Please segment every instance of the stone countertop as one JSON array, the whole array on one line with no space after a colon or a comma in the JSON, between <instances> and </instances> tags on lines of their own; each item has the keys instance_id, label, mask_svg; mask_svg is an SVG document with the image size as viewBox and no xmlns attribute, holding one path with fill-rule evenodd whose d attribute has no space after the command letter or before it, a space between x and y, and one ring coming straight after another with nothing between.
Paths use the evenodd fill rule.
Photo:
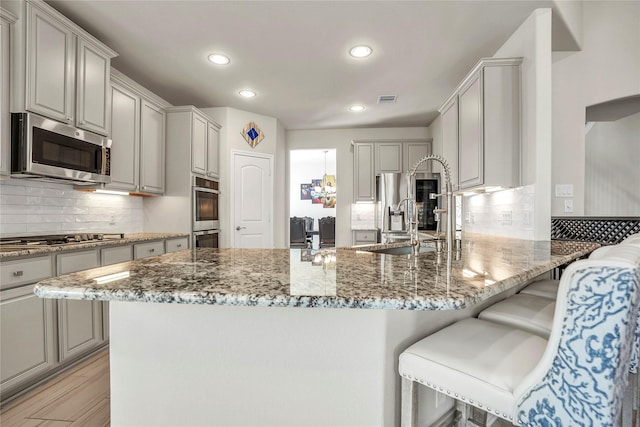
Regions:
<instances>
[{"instance_id":1,"label":"stone countertop","mask_svg":"<svg viewBox=\"0 0 640 427\"><path fill-rule=\"evenodd\" d=\"M414 259L409 256L379 254L350 249L322 250L294 249L215 249L197 248L56 277L39 282L34 292L42 298L252 306L355 308L422 310L463 309L591 252L598 244L583 242L520 240L481 235L464 236L461 251L449 258L446 253L422 253Z\"/></svg>"},{"instance_id":2,"label":"stone countertop","mask_svg":"<svg viewBox=\"0 0 640 427\"><path fill-rule=\"evenodd\" d=\"M190 236L184 233L133 233L131 234L125 234L123 238L108 238L98 241L90 241L59 245L38 245L22 248L9 249L0 247L0 261L27 256L44 255L63 252L123 245L142 242L184 237ZM27 245L18 245L22 247Z\"/></svg>"}]
</instances>

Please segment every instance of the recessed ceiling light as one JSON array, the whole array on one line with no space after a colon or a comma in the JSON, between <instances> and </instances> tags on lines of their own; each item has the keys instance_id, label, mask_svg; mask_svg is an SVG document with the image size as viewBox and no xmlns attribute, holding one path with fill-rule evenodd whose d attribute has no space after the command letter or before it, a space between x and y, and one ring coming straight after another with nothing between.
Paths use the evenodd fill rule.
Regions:
<instances>
[{"instance_id":1,"label":"recessed ceiling light","mask_svg":"<svg viewBox=\"0 0 640 427\"><path fill-rule=\"evenodd\" d=\"M360 46L356 46L350 49L349 54L350 52L350 55L356 58L362 58L367 57L372 54L372 50L369 46L361 45Z\"/></svg>"},{"instance_id":2,"label":"recessed ceiling light","mask_svg":"<svg viewBox=\"0 0 640 427\"><path fill-rule=\"evenodd\" d=\"M210 61L215 64L221 65L225 65L229 63L230 59L226 56L222 54L216 53L215 53L208 56L209 61Z\"/></svg>"},{"instance_id":3,"label":"recessed ceiling light","mask_svg":"<svg viewBox=\"0 0 640 427\"><path fill-rule=\"evenodd\" d=\"M249 98L251 97L255 97L257 93L251 90L240 90L239 93L241 96Z\"/></svg>"},{"instance_id":4,"label":"recessed ceiling light","mask_svg":"<svg viewBox=\"0 0 640 427\"><path fill-rule=\"evenodd\" d=\"M349 107L349 110L353 112L360 112L365 110L365 107L362 105L353 105Z\"/></svg>"}]
</instances>

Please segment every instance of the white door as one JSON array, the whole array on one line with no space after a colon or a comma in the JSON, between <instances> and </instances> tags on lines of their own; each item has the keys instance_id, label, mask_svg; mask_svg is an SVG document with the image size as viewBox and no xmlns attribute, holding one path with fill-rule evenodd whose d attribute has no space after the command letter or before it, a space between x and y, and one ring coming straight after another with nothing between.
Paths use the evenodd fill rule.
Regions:
<instances>
[{"instance_id":1,"label":"white door","mask_svg":"<svg viewBox=\"0 0 640 427\"><path fill-rule=\"evenodd\" d=\"M273 195L273 187L271 170L272 156L249 153L238 153L233 153L233 179L231 199L232 213L232 233L231 246L237 248L273 248L273 226L271 214Z\"/></svg>"}]
</instances>

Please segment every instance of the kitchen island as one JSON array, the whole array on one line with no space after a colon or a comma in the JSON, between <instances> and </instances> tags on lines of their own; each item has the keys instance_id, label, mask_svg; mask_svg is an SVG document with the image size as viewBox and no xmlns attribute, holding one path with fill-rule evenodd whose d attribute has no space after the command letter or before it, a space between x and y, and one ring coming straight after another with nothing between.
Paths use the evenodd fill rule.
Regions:
<instances>
[{"instance_id":1,"label":"kitchen island","mask_svg":"<svg viewBox=\"0 0 640 427\"><path fill-rule=\"evenodd\" d=\"M488 305L518 291L531 280L592 251L598 244L559 241L538 242L465 234L461 251L448 258L446 253L428 252L415 257L379 254L348 248L333 251L236 249L193 249L44 280L36 286L36 295L46 298L96 299L110 301L111 350L111 425L395 425L399 419L399 381L396 374L397 356L413 342L461 318L472 316ZM421 397L429 409L427 423L449 414L453 403L426 390Z\"/></svg>"}]
</instances>

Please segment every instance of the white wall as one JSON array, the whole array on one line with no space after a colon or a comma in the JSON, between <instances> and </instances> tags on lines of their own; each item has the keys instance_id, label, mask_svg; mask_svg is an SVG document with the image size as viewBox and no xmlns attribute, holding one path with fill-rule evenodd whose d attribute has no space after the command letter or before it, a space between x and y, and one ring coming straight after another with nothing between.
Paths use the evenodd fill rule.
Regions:
<instances>
[{"instance_id":1,"label":"white wall","mask_svg":"<svg viewBox=\"0 0 640 427\"><path fill-rule=\"evenodd\" d=\"M311 200L301 200L300 194L300 184L310 184L312 179L322 179L325 172L325 150L291 150L289 153L289 166L290 176L289 183L290 203L289 216L296 216L301 217L306 216L314 218L314 229L318 231L318 219L322 217L331 216L336 217L336 208L324 208L322 204L313 204ZM326 173L329 175L336 175L337 192L341 190L341 177L336 174L336 149L326 150Z\"/></svg>"},{"instance_id":2,"label":"white wall","mask_svg":"<svg viewBox=\"0 0 640 427\"><path fill-rule=\"evenodd\" d=\"M422 139L431 137L428 127L416 127L412 128L373 128L351 129L317 130L287 130L287 150L306 149L336 149L336 173L338 181L338 188L336 208L336 247L349 246L353 243L350 226L350 219L351 203L353 199L353 151L351 145L351 140L366 139Z\"/></svg>"},{"instance_id":3,"label":"white wall","mask_svg":"<svg viewBox=\"0 0 640 427\"><path fill-rule=\"evenodd\" d=\"M227 107L218 108L201 108L203 112L208 115L222 126L220 137L220 207L221 222L220 247L230 247L233 230L233 221L230 217L231 208L230 203L230 196L233 186L231 181L232 173L230 167L232 160L232 151L237 151L266 154L274 157L273 186L274 190L273 213L274 247L288 247L286 232L288 228L288 209L283 209L287 204L288 194L285 186L286 160L284 152L285 143L284 139L285 133L280 123L275 118ZM250 122L254 122L264 134L264 138L255 148L251 148L242 136L241 131Z\"/></svg>"},{"instance_id":4,"label":"white wall","mask_svg":"<svg viewBox=\"0 0 640 427\"><path fill-rule=\"evenodd\" d=\"M143 201L141 197L98 194L74 190L73 185L33 181L26 179L5 179L0 182L0 237L32 235L78 233L134 233L143 231Z\"/></svg>"},{"instance_id":5,"label":"white wall","mask_svg":"<svg viewBox=\"0 0 640 427\"><path fill-rule=\"evenodd\" d=\"M586 170L585 193L585 215L594 216L640 216L640 192L638 188L640 180L640 112L613 122L596 122L586 135Z\"/></svg>"},{"instance_id":6,"label":"white wall","mask_svg":"<svg viewBox=\"0 0 640 427\"><path fill-rule=\"evenodd\" d=\"M581 216L585 214L585 107L618 98L640 94L640 2L604 1L588 1L583 3L583 35L582 52L554 52L553 57L553 113L552 188L557 184L574 184L574 213L564 213L564 198L552 198L552 216Z\"/></svg>"}]
</instances>

